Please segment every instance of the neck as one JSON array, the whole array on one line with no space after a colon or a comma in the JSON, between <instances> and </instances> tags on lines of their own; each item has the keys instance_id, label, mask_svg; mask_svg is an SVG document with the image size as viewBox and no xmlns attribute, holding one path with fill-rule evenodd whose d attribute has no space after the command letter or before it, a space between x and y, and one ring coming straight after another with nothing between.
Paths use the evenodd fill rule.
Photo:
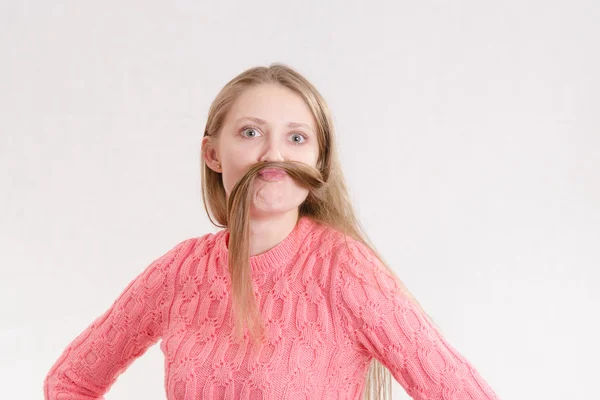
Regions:
<instances>
[{"instance_id":1,"label":"neck","mask_svg":"<svg viewBox=\"0 0 600 400\"><path fill-rule=\"evenodd\" d=\"M293 230L298 220L298 208L289 212L280 214L273 214L262 217L251 217L250 222L249 255L252 256L266 252L276 246L288 236Z\"/></svg>"}]
</instances>

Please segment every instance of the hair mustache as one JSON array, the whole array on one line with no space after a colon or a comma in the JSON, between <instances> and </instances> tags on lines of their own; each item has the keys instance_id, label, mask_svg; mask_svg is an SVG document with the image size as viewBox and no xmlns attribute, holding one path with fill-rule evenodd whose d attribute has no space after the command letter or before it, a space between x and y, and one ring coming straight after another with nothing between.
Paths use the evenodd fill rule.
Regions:
<instances>
[{"instance_id":1,"label":"hair mustache","mask_svg":"<svg viewBox=\"0 0 600 400\"><path fill-rule=\"evenodd\" d=\"M231 217L232 212L238 211L240 206L245 209L250 206L251 197L250 188L262 169L277 168L283 170L302 187L309 189L309 195L306 201L311 202L323 200L319 189L323 187L325 182L321 173L319 170L307 164L296 161L278 161L276 162L264 162L253 164L246 173L234 186L231 191L228 201L228 215Z\"/></svg>"},{"instance_id":2,"label":"hair mustache","mask_svg":"<svg viewBox=\"0 0 600 400\"><path fill-rule=\"evenodd\" d=\"M241 282L241 286L234 285L233 291L241 295L232 299L235 313L240 313L246 317L250 314L255 314L256 318L245 319L249 324L248 328L256 340L255 334L265 328L261 320L257 326L251 322L260 318L254 296L251 291L251 272L249 264L250 259L249 252L249 242L250 224L249 211L252 198L251 188L260 171L267 168L277 168L284 171L301 186L310 190L305 202L311 204L318 204L325 201L324 188L325 182L319 170L307 164L296 161L284 161L282 162L264 162L253 164L241 179L236 183L232 189L227 202L228 225L230 233L229 242L229 254L228 269L233 282ZM241 326L236 327L238 338L242 335Z\"/></svg>"}]
</instances>

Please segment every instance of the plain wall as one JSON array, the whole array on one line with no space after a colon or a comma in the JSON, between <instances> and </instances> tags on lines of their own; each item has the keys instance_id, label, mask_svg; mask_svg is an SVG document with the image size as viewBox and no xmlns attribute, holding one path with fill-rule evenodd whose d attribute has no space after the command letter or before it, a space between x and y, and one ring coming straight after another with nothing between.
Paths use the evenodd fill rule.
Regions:
<instances>
[{"instance_id":1,"label":"plain wall","mask_svg":"<svg viewBox=\"0 0 600 400\"><path fill-rule=\"evenodd\" d=\"M333 113L345 176L359 216L376 246L447 337L503 399L590 399L597 395L599 274L600 258L600 159L598 49L600 6L596 1L458 1L384 2L328 1L264 2L124 1L84 2L2 1L0 8L0 269L0 339L4 347L0 361L1 398L41 399L43 378L69 342L109 307L131 279L180 240L215 231L205 214L200 195L200 144L210 103L225 83L246 68L282 61L302 72L323 93ZM164 399L162 352L155 345L122 375L106 399ZM404 390L394 381L394 399L408 399Z\"/></svg>"}]
</instances>

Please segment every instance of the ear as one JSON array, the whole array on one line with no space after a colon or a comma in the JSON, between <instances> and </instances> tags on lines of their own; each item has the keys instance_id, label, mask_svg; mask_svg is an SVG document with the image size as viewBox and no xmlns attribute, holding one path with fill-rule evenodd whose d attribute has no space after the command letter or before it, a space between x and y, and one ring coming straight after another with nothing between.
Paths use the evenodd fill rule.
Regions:
<instances>
[{"instance_id":1,"label":"ear","mask_svg":"<svg viewBox=\"0 0 600 400\"><path fill-rule=\"evenodd\" d=\"M210 136L204 136L202 142L202 148L201 153L205 163L209 168L218 173L222 173L222 167L220 163L218 153L214 141Z\"/></svg>"}]
</instances>

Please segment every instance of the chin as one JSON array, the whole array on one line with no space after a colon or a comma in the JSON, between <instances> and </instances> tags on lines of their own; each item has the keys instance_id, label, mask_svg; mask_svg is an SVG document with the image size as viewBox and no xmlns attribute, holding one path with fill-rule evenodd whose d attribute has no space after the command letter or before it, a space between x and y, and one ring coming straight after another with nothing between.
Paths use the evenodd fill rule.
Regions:
<instances>
[{"instance_id":1,"label":"chin","mask_svg":"<svg viewBox=\"0 0 600 400\"><path fill-rule=\"evenodd\" d=\"M255 212L261 214L269 213L270 214L279 214L286 213L298 209L308 196L308 190L303 188L295 187L288 188L287 185L280 187L267 183L263 185L259 185L254 189L253 198L250 205L250 213Z\"/></svg>"},{"instance_id":2,"label":"chin","mask_svg":"<svg viewBox=\"0 0 600 400\"><path fill-rule=\"evenodd\" d=\"M284 214L298 210L299 205L295 206L278 207L276 206L252 205L250 208L250 216L260 216L279 215Z\"/></svg>"}]
</instances>

